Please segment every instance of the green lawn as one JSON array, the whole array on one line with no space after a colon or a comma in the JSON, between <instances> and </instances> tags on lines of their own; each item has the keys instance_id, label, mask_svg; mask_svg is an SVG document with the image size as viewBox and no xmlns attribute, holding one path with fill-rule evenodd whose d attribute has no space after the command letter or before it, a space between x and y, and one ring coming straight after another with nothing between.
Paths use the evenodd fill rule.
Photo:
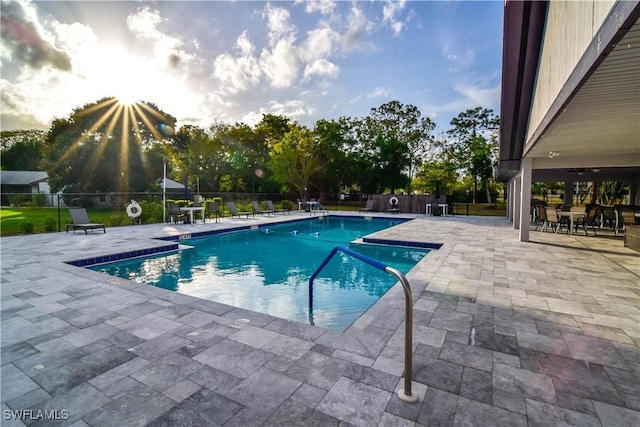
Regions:
<instances>
[{"instance_id":1,"label":"green lawn","mask_svg":"<svg viewBox=\"0 0 640 427\"><path fill-rule=\"evenodd\" d=\"M55 222L55 231L58 231L58 209L41 207L33 208L8 208L2 207L0 210L0 235L5 236L23 234L23 223L26 219L34 224L33 233L44 233L46 218L52 218ZM108 227L110 224L110 218L113 212L108 209L96 209L87 209L88 215L92 222L103 223ZM66 231L66 224L72 222L67 207L60 210L60 223L61 231ZM129 224L126 220L122 224Z\"/></svg>"}]
</instances>

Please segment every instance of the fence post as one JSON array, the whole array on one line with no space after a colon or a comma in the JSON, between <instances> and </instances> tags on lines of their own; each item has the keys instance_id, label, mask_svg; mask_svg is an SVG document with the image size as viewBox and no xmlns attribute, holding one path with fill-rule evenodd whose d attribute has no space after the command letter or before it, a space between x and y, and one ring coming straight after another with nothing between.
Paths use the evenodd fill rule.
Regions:
<instances>
[{"instance_id":1,"label":"fence post","mask_svg":"<svg viewBox=\"0 0 640 427\"><path fill-rule=\"evenodd\" d=\"M58 192L57 197L57 205L58 223L58 232L61 232L61 221L60 202L60 195Z\"/></svg>"}]
</instances>

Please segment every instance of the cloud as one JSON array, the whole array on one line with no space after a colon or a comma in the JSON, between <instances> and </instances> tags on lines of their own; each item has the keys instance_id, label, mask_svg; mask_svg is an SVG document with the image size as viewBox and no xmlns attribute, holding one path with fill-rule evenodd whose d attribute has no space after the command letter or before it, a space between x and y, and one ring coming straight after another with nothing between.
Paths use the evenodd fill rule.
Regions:
<instances>
[{"instance_id":1,"label":"cloud","mask_svg":"<svg viewBox=\"0 0 640 427\"><path fill-rule=\"evenodd\" d=\"M307 105L303 100L289 100L281 102L273 100L268 102L266 107L262 107L257 111L252 111L242 116L240 122L250 125L254 125L260 122L264 114L282 115L290 118L296 121L300 121L305 118L312 116L316 111L314 107Z\"/></svg>"},{"instance_id":2,"label":"cloud","mask_svg":"<svg viewBox=\"0 0 640 427\"><path fill-rule=\"evenodd\" d=\"M475 106L481 106L487 108L493 108L499 105L500 95L500 84L493 86L487 86L483 81L478 84L471 84L465 83L456 85L454 88L457 92L461 94Z\"/></svg>"},{"instance_id":3,"label":"cloud","mask_svg":"<svg viewBox=\"0 0 640 427\"><path fill-rule=\"evenodd\" d=\"M214 70L213 75L223 83L227 85L222 91L232 92L245 91L254 85L258 84L262 73L257 59L254 54L255 48L244 31L238 38L235 44L239 54L236 58L227 53L223 53L216 58L214 62Z\"/></svg>"},{"instance_id":4,"label":"cloud","mask_svg":"<svg viewBox=\"0 0 640 427\"><path fill-rule=\"evenodd\" d=\"M267 18L267 23L269 34L270 45L273 46L277 45L282 38L287 38L294 37L295 28L289 23L290 14L288 10L281 8L274 7L267 3L262 16Z\"/></svg>"},{"instance_id":5,"label":"cloud","mask_svg":"<svg viewBox=\"0 0 640 427\"><path fill-rule=\"evenodd\" d=\"M383 8L383 24L388 26L392 29L394 36L398 36L404 28L405 24L400 20L397 17L400 13L406 6L406 1L404 0L397 1L389 0Z\"/></svg>"},{"instance_id":6,"label":"cloud","mask_svg":"<svg viewBox=\"0 0 640 427\"><path fill-rule=\"evenodd\" d=\"M315 76L327 77L335 79L339 73L339 67L325 59L319 59L312 63L306 65L304 72L304 76L305 80L308 80Z\"/></svg>"},{"instance_id":7,"label":"cloud","mask_svg":"<svg viewBox=\"0 0 640 427\"><path fill-rule=\"evenodd\" d=\"M347 23L348 28L342 39L342 46L345 51L349 51L356 50L362 47L362 43L361 41L364 35L371 30L372 25L363 12L354 4L349 15Z\"/></svg>"},{"instance_id":8,"label":"cloud","mask_svg":"<svg viewBox=\"0 0 640 427\"><path fill-rule=\"evenodd\" d=\"M31 5L20 2L11 1L2 3L1 14L1 23L2 47L1 51L2 57L11 60L16 59L35 69L43 68L48 66L61 71L71 71L71 59L68 54L56 48L47 38L51 38L37 22L35 11Z\"/></svg>"},{"instance_id":9,"label":"cloud","mask_svg":"<svg viewBox=\"0 0 640 427\"><path fill-rule=\"evenodd\" d=\"M387 98L391 96L392 95L392 91L386 88L379 87L374 90L374 91L370 93L365 96L369 99L376 98Z\"/></svg>"},{"instance_id":10,"label":"cloud","mask_svg":"<svg viewBox=\"0 0 640 427\"><path fill-rule=\"evenodd\" d=\"M180 38L168 35L160 31L157 27L164 21L158 11L145 6L138 9L136 13L132 14L127 17L127 25L130 31L140 39L150 41L153 46L153 53L158 65L166 69L173 71L186 71L185 67L195 56L181 49L184 43Z\"/></svg>"},{"instance_id":11,"label":"cloud","mask_svg":"<svg viewBox=\"0 0 640 427\"><path fill-rule=\"evenodd\" d=\"M336 4L334 1L322 0L313 0L311 1L307 1L303 2L305 5L305 9L307 13L312 14L310 13L318 12L324 15L331 15L335 12ZM296 3L300 3L300 1L296 1Z\"/></svg>"},{"instance_id":12,"label":"cloud","mask_svg":"<svg viewBox=\"0 0 640 427\"><path fill-rule=\"evenodd\" d=\"M300 66L296 48L291 39L278 40L272 50L264 49L260 56L260 66L263 73L269 78L271 86L279 89L291 87L298 78L299 70Z\"/></svg>"},{"instance_id":13,"label":"cloud","mask_svg":"<svg viewBox=\"0 0 640 427\"><path fill-rule=\"evenodd\" d=\"M335 43L339 41L339 34L329 27L325 27L312 30L307 33L306 39L301 47L300 52L301 57L305 60L311 61L329 56L333 52Z\"/></svg>"},{"instance_id":14,"label":"cloud","mask_svg":"<svg viewBox=\"0 0 640 427\"><path fill-rule=\"evenodd\" d=\"M451 101L441 105L433 105L424 107L425 113L434 118L440 114L453 113L457 114L463 111L480 106L498 111L500 102L500 83L490 85L490 77L473 82L462 81L454 84L454 90L463 97Z\"/></svg>"}]
</instances>

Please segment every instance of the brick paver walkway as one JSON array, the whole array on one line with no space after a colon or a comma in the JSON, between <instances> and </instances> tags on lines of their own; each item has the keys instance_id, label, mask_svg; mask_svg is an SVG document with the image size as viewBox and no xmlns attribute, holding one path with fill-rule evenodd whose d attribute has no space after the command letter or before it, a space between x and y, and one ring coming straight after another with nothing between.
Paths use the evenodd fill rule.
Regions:
<instances>
[{"instance_id":1,"label":"brick paver walkway","mask_svg":"<svg viewBox=\"0 0 640 427\"><path fill-rule=\"evenodd\" d=\"M531 232L532 242L522 244L506 219L463 217L421 218L375 234L380 238L444 243L441 249L430 253L408 274L414 294L413 390L420 395L417 404L402 403L395 392L403 386L404 296L398 284L343 334L118 279L63 263L72 260L165 245L150 237L274 221L263 217L253 219L224 219L218 224L169 227L158 225L111 228L105 233L50 234L2 238L1 243L1 377L2 425L155 426L354 425L358 426L507 425L553 425L640 426L640 255L622 246L622 239L606 231L597 237ZM54 423L43 418L53 416L61 419Z\"/></svg>"}]
</instances>

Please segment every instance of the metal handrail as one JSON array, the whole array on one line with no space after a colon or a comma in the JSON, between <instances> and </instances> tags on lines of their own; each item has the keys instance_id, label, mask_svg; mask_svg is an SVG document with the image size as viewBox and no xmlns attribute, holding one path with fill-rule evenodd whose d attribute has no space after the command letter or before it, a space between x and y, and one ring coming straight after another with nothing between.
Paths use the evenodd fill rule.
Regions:
<instances>
[{"instance_id":1,"label":"metal handrail","mask_svg":"<svg viewBox=\"0 0 640 427\"><path fill-rule=\"evenodd\" d=\"M399 399L409 403L415 403L418 399L418 395L412 392L412 347L413 299L410 285L403 273L377 260L364 255L342 246L335 246L321 264L311 276L309 280L309 309L311 314L313 307L313 282L320 272L338 251L342 252L368 264L379 270L392 274L397 277L403 287L405 295L405 366L404 373L405 375L404 388L398 392Z\"/></svg>"}]
</instances>

